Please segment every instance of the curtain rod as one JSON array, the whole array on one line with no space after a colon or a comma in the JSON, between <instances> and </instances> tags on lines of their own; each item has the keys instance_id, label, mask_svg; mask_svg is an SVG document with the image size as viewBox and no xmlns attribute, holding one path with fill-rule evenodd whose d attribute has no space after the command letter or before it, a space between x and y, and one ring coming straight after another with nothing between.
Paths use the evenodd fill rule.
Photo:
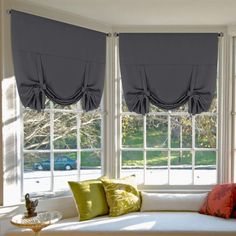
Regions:
<instances>
[{"instance_id":1,"label":"curtain rod","mask_svg":"<svg viewBox=\"0 0 236 236\"><path fill-rule=\"evenodd\" d=\"M107 35L107 37L115 36L113 37L118 37L119 35L119 33L115 32L116 33L111 34L113 33L109 33L105 34ZM223 32L219 32L218 35L218 37L223 37L224 35L224 33ZM12 10L13 9L8 9L6 10L7 14L11 14Z\"/></svg>"},{"instance_id":2,"label":"curtain rod","mask_svg":"<svg viewBox=\"0 0 236 236\"><path fill-rule=\"evenodd\" d=\"M218 35L218 37L223 37L224 35L224 33L223 32L219 32ZM116 32L114 33L113 34L114 37L119 37L119 33ZM111 36L110 32L109 35L110 36ZM108 37L108 34L107 35Z\"/></svg>"}]
</instances>

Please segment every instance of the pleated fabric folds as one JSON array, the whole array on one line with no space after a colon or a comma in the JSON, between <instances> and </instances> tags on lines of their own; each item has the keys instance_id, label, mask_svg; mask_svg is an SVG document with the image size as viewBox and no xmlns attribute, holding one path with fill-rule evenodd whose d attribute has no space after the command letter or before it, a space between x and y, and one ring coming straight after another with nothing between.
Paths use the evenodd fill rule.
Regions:
<instances>
[{"instance_id":1,"label":"pleated fabric folds","mask_svg":"<svg viewBox=\"0 0 236 236\"><path fill-rule=\"evenodd\" d=\"M89 111L95 109L99 106L103 92L105 73L106 49L106 34L99 32L76 26L13 10L11 10L11 17L12 46L14 67L17 86L20 98L23 105L39 111L45 108L45 99L47 97L54 102L61 105L69 105L77 102L82 98L82 105L84 110Z\"/></svg>"},{"instance_id":2,"label":"pleated fabric folds","mask_svg":"<svg viewBox=\"0 0 236 236\"><path fill-rule=\"evenodd\" d=\"M189 113L194 115L207 111L210 107L216 87L218 47L218 33L119 33L119 48L121 75L124 95L129 111L145 115L149 110L150 103L162 109L169 110L177 108L188 102L188 107Z\"/></svg>"}]
</instances>

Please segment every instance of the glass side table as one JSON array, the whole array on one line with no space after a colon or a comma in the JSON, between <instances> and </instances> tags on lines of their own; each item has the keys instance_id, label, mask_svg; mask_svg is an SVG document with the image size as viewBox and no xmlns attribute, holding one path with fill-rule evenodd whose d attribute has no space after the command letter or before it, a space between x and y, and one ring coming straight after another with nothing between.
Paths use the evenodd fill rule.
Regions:
<instances>
[{"instance_id":1,"label":"glass side table","mask_svg":"<svg viewBox=\"0 0 236 236\"><path fill-rule=\"evenodd\" d=\"M15 216L11 219L11 224L21 228L27 228L32 230L35 234L35 236L39 236L41 230L46 227L57 222L62 218L62 214L60 212L56 211L51 211L53 212L39 212L37 216L29 218L26 218L23 213Z\"/></svg>"}]
</instances>

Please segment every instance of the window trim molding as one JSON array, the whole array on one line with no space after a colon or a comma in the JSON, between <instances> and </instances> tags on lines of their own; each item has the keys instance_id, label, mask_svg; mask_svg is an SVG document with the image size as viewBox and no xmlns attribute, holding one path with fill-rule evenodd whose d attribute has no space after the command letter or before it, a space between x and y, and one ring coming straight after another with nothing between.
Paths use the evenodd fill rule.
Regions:
<instances>
[{"instance_id":1,"label":"window trim molding","mask_svg":"<svg viewBox=\"0 0 236 236\"><path fill-rule=\"evenodd\" d=\"M222 97L220 107L222 107L221 112L221 127L220 125L221 131L221 156L222 156L221 161L221 170L219 178L219 183L231 182L233 179L232 162L233 164L232 140L233 140L234 132L232 128L233 117L232 116L232 105L233 101L232 92L232 69L233 63L232 58L233 40L232 36L226 33L224 38L220 39L223 40L222 47L222 59L221 86L219 86L221 89L221 93L220 93Z\"/></svg>"},{"instance_id":2,"label":"window trim molding","mask_svg":"<svg viewBox=\"0 0 236 236\"><path fill-rule=\"evenodd\" d=\"M229 75L230 83L232 87L229 91L231 98L230 103L231 101L230 106L231 110L230 111L230 115L231 121L229 125L232 132L231 141L229 149L232 152L230 153L231 159L231 181L234 182L236 181L236 148L235 144L236 140L236 132L235 134L236 125L235 121L236 117L236 100L235 102L236 96L235 94L236 90L236 72L235 74L236 68L236 63L235 59L236 55L236 25L233 29L229 27L229 34L231 35L230 40L229 50L230 54L230 65L229 70L230 74Z\"/></svg>"},{"instance_id":3,"label":"window trim molding","mask_svg":"<svg viewBox=\"0 0 236 236\"><path fill-rule=\"evenodd\" d=\"M3 53L4 45L3 41L4 23L4 10L3 4L4 6L3 0L0 0L0 30L1 34L0 39L0 82L1 80L0 87L0 104L2 104L2 82L4 77L3 70L4 63L3 58L4 58ZM3 178L4 174L3 169L4 168L3 165L4 154L3 149L3 124L2 126L3 120L2 107L1 105L0 114L0 121L1 125L0 140L1 147L0 158L0 206L4 205L3 204L4 193L3 192Z\"/></svg>"}]
</instances>

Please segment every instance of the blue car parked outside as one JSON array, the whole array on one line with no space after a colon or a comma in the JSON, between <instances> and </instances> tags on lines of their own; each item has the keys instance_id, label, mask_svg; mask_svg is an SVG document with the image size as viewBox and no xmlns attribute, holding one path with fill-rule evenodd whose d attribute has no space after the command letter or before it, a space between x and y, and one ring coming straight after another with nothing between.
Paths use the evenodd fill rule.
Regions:
<instances>
[{"instance_id":1,"label":"blue car parked outside","mask_svg":"<svg viewBox=\"0 0 236 236\"><path fill-rule=\"evenodd\" d=\"M77 168L77 164L76 161L66 156L58 156L60 157L55 157L54 162L54 170L70 170L75 169ZM50 170L50 160L44 160L33 164L33 169L36 170Z\"/></svg>"}]
</instances>

